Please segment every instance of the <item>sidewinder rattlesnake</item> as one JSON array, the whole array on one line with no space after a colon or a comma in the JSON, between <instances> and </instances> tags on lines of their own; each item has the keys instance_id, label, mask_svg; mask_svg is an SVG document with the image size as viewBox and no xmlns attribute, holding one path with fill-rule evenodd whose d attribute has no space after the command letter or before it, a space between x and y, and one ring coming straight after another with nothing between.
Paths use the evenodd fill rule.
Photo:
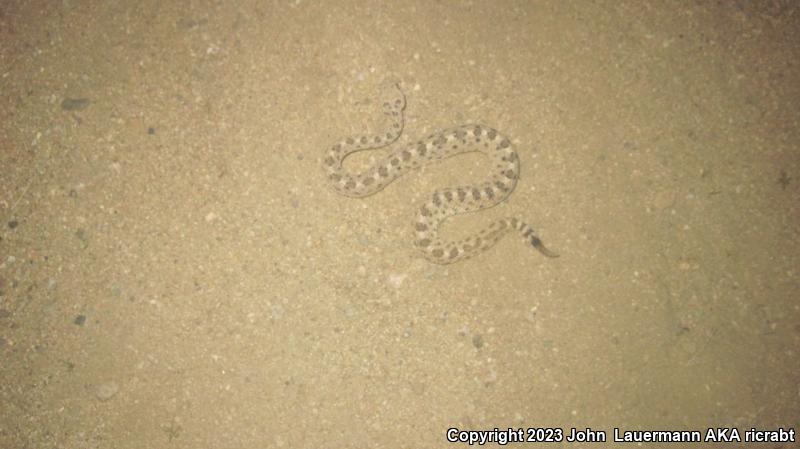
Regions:
<instances>
[{"instance_id":1,"label":"sidewinder rattlesnake","mask_svg":"<svg viewBox=\"0 0 800 449\"><path fill-rule=\"evenodd\" d=\"M389 146L400 137L404 127L403 111L406 105L405 97L397 83L385 83L383 87L382 113L390 120L390 125L383 133L348 137L327 149L323 162L329 183L336 192L344 196L359 198L373 195L404 174L427 163L467 152L479 151L489 157L492 167L490 177L476 184L445 188L435 191L427 202L421 206L414 224L416 235L414 245L429 261L439 264L450 264L476 255L492 247L510 231L516 230L526 242L548 257L559 257L546 248L529 225L515 216L499 219L480 231L462 240L454 241L439 236L439 227L448 218L454 215L477 211L497 205L506 199L515 188L519 175L519 158L509 139L494 129L483 125L466 125L437 132L410 145L398 148L361 173L349 173L342 167L343 160L353 152L377 149Z\"/></svg>"}]
</instances>

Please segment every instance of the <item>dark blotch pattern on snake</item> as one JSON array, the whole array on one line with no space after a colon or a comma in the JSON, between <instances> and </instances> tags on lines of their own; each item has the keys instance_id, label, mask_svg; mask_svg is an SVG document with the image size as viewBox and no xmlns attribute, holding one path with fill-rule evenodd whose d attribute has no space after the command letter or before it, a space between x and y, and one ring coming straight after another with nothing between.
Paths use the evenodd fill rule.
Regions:
<instances>
[{"instance_id":1,"label":"dark blotch pattern on snake","mask_svg":"<svg viewBox=\"0 0 800 449\"><path fill-rule=\"evenodd\" d=\"M504 218L496 221L480 231L460 241L452 241L441 237L438 230L443 221L454 215L477 211L494 206L505 200L515 188L519 174L519 158L509 139L490 127L479 125L467 125L440 131L412 144L395 150L362 173L349 173L343 169L342 161L350 154L359 151L383 148L395 142L403 131L403 113L406 103L404 96L396 82L384 85L382 107L383 113L389 120L389 127L380 134L348 137L332 146L326 152L323 161L329 183L336 192L346 196L360 198L375 194L402 175L427 163L467 152L478 151L488 156L491 162L491 173L488 178L476 184L445 188L435 191L427 202L420 208L414 226L416 236L415 245L429 261L439 264L449 264L477 255L493 246L510 231L517 231L526 242L548 257L558 256L546 249L531 227L523 221L515 217Z\"/></svg>"}]
</instances>

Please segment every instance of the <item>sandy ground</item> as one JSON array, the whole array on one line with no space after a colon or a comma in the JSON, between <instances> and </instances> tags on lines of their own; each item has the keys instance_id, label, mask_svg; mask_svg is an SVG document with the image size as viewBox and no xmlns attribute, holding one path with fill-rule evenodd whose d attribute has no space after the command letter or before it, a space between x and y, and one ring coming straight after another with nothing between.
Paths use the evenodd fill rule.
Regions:
<instances>
[{"instance_id":1,"label":"sandy ground","mask_svg":"<svg viewBox=\"0 0 800 449\"><path fill-rule=\"evenodd\" d=\"M445 430L547 427L640 430L704 430L708 427L797 428L800 421L800 131L800 9L793 1L709 2L281 2L11 0L0 6L0 448L445 448ZM408 100L405 143L438 129L465 123L487 123L512 136L521 156L522 178L510 200L496 208L450 221L445 232L461 236L506 213L526 217L560 258L548 259L511 237L477 258L444 267L429 264L413 250L411 221L421 201L438 187L474 181L486 162L474 153L423 168L364 200L339 197L328 188L320 162L326 148L347 135L376 129L376 87L388 76L399 80ZM562 441L545 447L621 447L617 444L573 444ZM353 158L353 168L375 161L375 152ZM741 444L698 443L689 447L737 447ZM788 448L798 443L778 442L763 447Z\"/></svg>"}]
</instances>

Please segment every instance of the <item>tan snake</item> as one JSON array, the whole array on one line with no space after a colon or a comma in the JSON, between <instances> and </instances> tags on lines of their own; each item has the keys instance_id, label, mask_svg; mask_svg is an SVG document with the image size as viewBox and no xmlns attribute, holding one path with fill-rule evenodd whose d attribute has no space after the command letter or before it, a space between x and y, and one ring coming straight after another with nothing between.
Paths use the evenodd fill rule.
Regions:
<instances>
[{"instance_id":1,"label":"tan snake","mask_svg":"<svg viewBox=\"0 0 800 449\"><path fill-rule=\"evenodd\" d=\"M448 218L454 215L477 211L494 206L505 200L515 188L519 175L519 158L509 139L490 127L479 125L467 125L440 131L410 145L398 148L361 173L348 173L341 164L350 153L387 147L400 137L404 127L403 111L406 105L405 96L396 83L387 83L383 89L382 113L389 119L389 125L385 131L379 134L348 137L327 149L323 161L329 183L336 192L345 196L359 198L373 195L407 172L433 161L468 152L478 151L489 157L492 169L490 177L476 184L445 188L435 191L427 202L421 206L414 224L416 234L415 245L429 261L439 264L449 264L477 255L493 246L510 231L516 230L526 242L548 257L559 257L546 248L529 225L516 217L502 218L463 240L453 241L440 237L439 226Z\"/></svg>"}]
</instances>

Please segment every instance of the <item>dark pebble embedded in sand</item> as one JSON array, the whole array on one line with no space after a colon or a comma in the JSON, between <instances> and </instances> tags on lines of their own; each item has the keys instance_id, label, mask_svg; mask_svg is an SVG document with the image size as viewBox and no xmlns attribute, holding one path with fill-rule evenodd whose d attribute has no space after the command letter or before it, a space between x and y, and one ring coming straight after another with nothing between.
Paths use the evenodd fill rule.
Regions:
<instances>
[{"instance_id":1,"label":"dark pebble embedded in sand","mask_svg":"<svg viewBox=\"0 0 800 449\"><path fill-rule=\"evenodd\" d=\"M61 106L62 110L69 111L75 111L82 110L88 107L91 101L87 98L66 98L62 101Z\"/></svg>"},{"instance_id":2,"label":"dark pebble embedded in sand","mask_svg":"<svg viewBox=\"0 0 800 449\"><path fill-rule=\"evenodd\" d=\"M79 325L77 326L82 326L85 324L86 320L86 316L84 315L78 315L74 320L74 324Z\"/></svg>"},{"instance_id":3,"label":"dark pebble embedded in sand","mask_svg":"<svg viewBox=\"0 0 800 449\"><path fill-rule=\"evenodd\" d=\"M8 222L8 227L11 229L15 229L19 224L20 223L16 220L12 220Z\"/></svg>"}]
</instances>

